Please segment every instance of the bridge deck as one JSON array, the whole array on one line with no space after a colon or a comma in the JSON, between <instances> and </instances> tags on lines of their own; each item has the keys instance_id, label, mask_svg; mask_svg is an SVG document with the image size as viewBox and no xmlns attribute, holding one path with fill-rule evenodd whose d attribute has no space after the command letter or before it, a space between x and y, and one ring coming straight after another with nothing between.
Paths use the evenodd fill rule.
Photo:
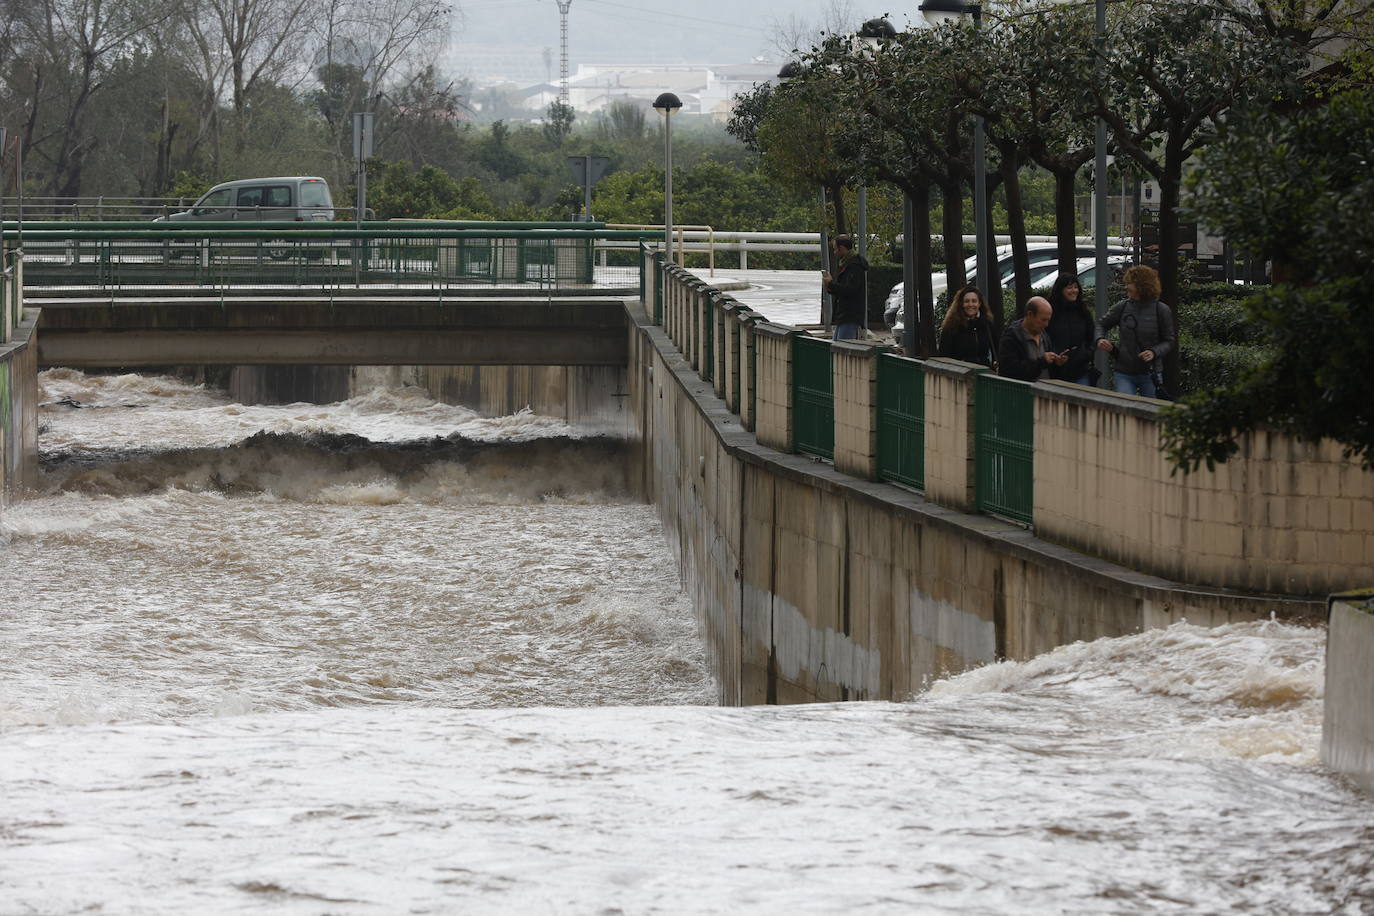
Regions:
<instances>
[{"instance_id":1,"label":"bridge deck","mask_svg":"<svg viewBox=\"0 0 1374 916\"><path fill-rule=\"evenodd\" d=\"M40 309L38 349L40 365L81 368L183 365L492 365L624 365L627 356L625 300L603 295L503 296L493 288L460 298L428 292L349 290L348 294L254 289L238 295L169 295L165 288L153 295L30 295L25 304Z\"/></svg>"}]
</instances>

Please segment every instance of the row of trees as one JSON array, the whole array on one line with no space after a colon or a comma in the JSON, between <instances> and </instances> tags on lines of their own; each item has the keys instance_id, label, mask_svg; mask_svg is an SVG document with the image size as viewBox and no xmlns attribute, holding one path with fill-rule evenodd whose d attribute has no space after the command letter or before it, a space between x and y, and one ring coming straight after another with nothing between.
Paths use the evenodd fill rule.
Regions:
<instances>
[{"instance_id":1,"label":"row of trees","mask_svg":"<svg viewBox=\"0 0 1374 916\"><path fill-rule=\"evenodd\" d=\"M1274 3L1239 0L1112 0L1105 49L1097 49L1093 5L1014 2L984 5L981 29L968 24L908 29L888 39L868 41L838 34L800 55L791 80L763 87L741 99L729 129L762 156L773 175L831 190L837 231L848 230L840 187L882 181L900 188L916 203L916 239L928 238L930 202L941 200L946 264L952 286L963 280L962 246L950 242L965 232L963 201L975 174L971 133L975 115L986 122L992 185L999 186L1013 240L1025 236L1019 184L1025 165L1037 166L1054 177L1061 262L1070 266L1078 227L1073 192L1092 155L1097 118L1107 120L1112 153L1159 183L1159 258L1166 299L1177 297L1180 196L1186 164L1224 130L1232 110L1293 104L1307 91L1298 77L1311 69L1308 56L1337 30L1355 29L1366 4L1357 0L1314 0ZM921 345L934 348L933 305L927 287L920 292ZM1016 245L1019 302L1027 298L1025 241ZM994 289L994 310L1002 317L1000 298Z\"/></svg>"},{"instance_id":2,"label":"row of trees","mask_svg":"<svg viewBox=\"0 0 1374 916\"><path fill-rule=\"evenodd\" d=\"M1071 267L1078 232L1073 190L1092 154L1099 118L1109 127L1110 152L1160 187L1158 259L1165 301L1180 300L1179 220L1194 215L1248 253L1274 262L1274 285L1249 302L1251 318L1266 329L1267 358L1230 385L1195 395L1167 421L1170 454L1185 469L1223 459L1234 451L1234 433L1266 423L1310 439L1331 434L1374 465L1374 406L1360 388L1360 356L1373 342L1367 292L1373 279L1367 197L1374 144L1370 99L1374 15L1363 0L1110 0L1105 40L1100 42L1092 4L984 3L981 29L965 24L912 29L872 42L837 34L798 56L791 78L743 97L730 126L778 178L831 190L836 230L848 229L840 188L886 181L914 202L920 350L934 352L934 306L928 281L931 202L940 200L951 288L962 283L963 201L975 174L970 133L976 115L986 123L990 175L1004 201L1017 269L1016 301L1029 297L1020 186L1027 164L1052 174L1057 189L1055 215L1061 266ZM996 318L1005 318L999 290L990 291Z\"/></svg>"},{"instance_id":3,"label":"row of trees","mask_svg":"<svg viewBox=\"0 0 1374 916\"><path fill-rule=\"evenodd\" d=\"M0 0L0 122L21 142L39 194L75 198L83 193L152 196L169 190L178 171L217 176L230 171L252 174L270 161L306 173L347 174L352 112L378 108L387 115L383 128L417 144L455 114L460 88L441 79L432 65L446 37L453 12L443 0Z\"/></svg>"}]
</instances>

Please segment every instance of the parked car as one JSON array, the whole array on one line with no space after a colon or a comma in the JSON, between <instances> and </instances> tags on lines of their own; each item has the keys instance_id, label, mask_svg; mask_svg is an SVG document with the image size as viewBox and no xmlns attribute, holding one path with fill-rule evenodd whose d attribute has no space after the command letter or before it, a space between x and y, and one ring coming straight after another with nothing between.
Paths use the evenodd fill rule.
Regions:
<instances>
[{"instance_id":1,"label":"parked car","mask_svg":"<svg viewBox=\"0 0 1374 916\"><path fill-rule=\"evenodd\" d=\"M1074 269L1083 287L1096 288L1097 265L1095 256L1078 259ZM1052 285L1059 271L1056 263L1048 267L1042 266L1031 271L1031 284L1033 288L1047 287ZM1134 261L1129 255L1109 255L1108 261L1109 275L1109 283L1118 282L1121 273Z\"/></svg>"},{"instance_id":2,"label":"parked car","mask_svg":"<svg viewBox=\"0 0 1374 916\"><path fill-rule=\"evenodd\" d=\"M1050 284L1058 271L1058 248L1054 243L1029 243L1028 248L1030 274L1033 286ZM891 292L885 304L884 316L896 339L900 341L905 324L902 306L904 299L904 283L898 283ZM1003 245L996 250L1000 280L1004 289L1014 284L1014 265L1011 245ZM1079 258L1076 269L1084 286L1093 286L1093 280L1083 275L1085 263L1095 266L1095 248L1091 245L1078 245L1076 251ZM937 316L943 314L948 286L945 272L932 275L932 287L935 296ZM1130 249L1119 246L1108 246L1109 260L1123 265L1131 253ZM976 275L977 259L975 255L965 260L966 275L972 283Z\"/></svg>"},{"instance_id":3,"label":"parked car","mask_svg":"<svg viewBox=\"0 0 1374 916\"><path fill-rule=\"evenodd\" d=\"M334 220L335 212L329 187L325 179L314 176L283 176L229 181L213 186L189 209L157 218L155 222L218 221L276 221L317 222ZM191 248L168 243L164 248L164 254L171 259L191 252ZM281 259L289 256L291 248L283 242L268 249L270 257Z\"/></svg>"}]
</instances>

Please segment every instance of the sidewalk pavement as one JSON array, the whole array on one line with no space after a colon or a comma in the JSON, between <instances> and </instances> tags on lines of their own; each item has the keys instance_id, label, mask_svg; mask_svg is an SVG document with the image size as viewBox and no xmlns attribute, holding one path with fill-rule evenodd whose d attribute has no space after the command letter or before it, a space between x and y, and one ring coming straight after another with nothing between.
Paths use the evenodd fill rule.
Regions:
<instances>
[{"instance_id":1,"label":"sidewalk pavement","mask_svg":"<svg viewBox=\"0 0 1374 916\"><path fill-rule=\"evenodd\" d=\"M765 316L771 322L815 331L820 329L821 300L820 271L800 271L717 269L714 278L706 268L688 268L690 272L706 283L729 294L733 298ZM872 332L879 338L890 342L890 336L885 329Z\"/></svg>"}]
</instances>

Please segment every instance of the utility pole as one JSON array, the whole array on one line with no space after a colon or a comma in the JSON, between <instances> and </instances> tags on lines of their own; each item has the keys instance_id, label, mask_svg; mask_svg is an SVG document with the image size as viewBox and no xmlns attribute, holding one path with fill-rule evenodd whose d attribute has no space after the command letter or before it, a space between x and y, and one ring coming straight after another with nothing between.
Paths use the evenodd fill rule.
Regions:
<instances>
[{"instance_id":1,"label":"utility pole","mask_svg":"<svg viewBox=\"0 0 1374 916\"><path fill-rule=\"evenodd\" d=\"M561 68L559 100L565 106L569 104L568 74L569 66L568 43L568 14L572 0L555 0L560 13Z\"/></svg>"}]
</instances>

